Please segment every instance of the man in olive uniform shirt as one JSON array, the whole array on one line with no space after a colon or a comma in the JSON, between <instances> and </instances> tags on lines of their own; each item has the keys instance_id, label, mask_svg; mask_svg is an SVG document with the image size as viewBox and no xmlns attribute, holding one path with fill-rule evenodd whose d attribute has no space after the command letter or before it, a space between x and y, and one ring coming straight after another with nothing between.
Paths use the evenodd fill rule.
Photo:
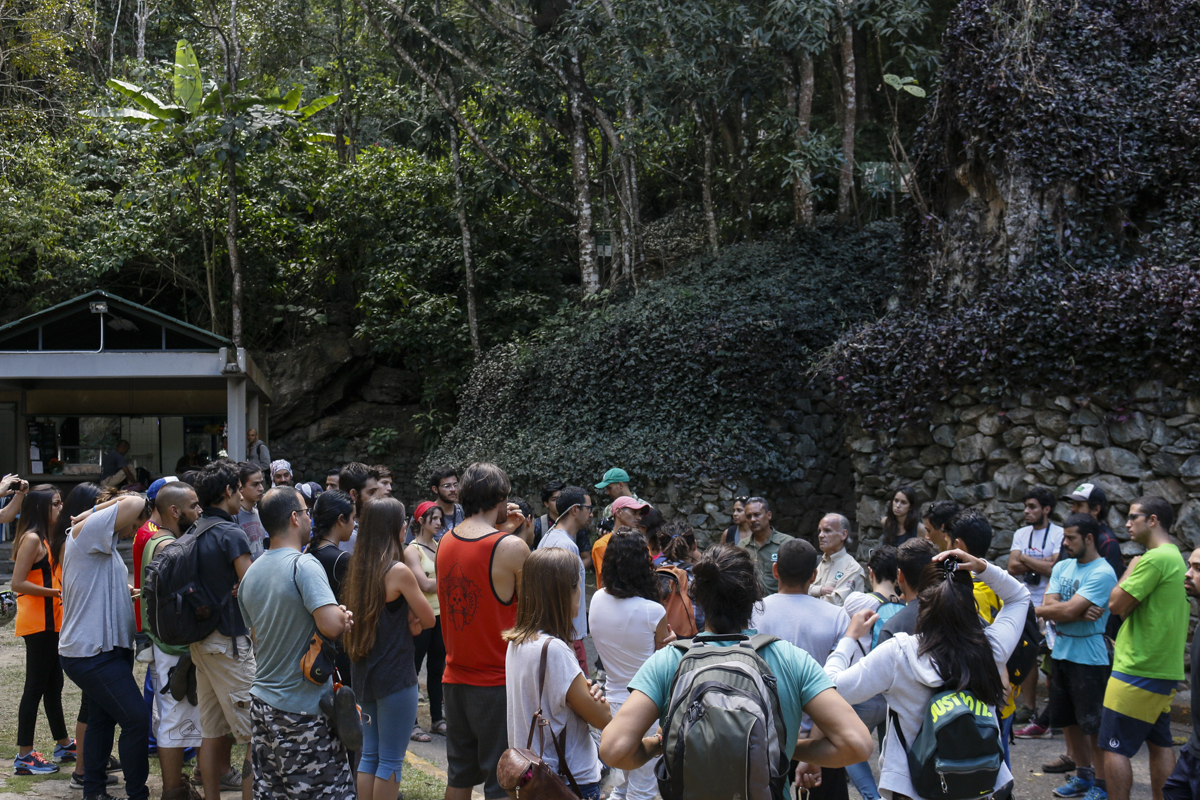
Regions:
<instances>
[{"instance_id":1,"label":"man in olive uniform shirt","mask_svg":"<svg viewBox=\"0 0 1200 800\"><path fill-rule=\"evenodd\" d=\"M772 513L768 502L762 497L752 497L745 502L745 515L751 530L751 536L740 541L736 546L744 548L757 558L757 571L764 597L778 592L778 582L774 575L773 566L777 559L780 546L793 537L775 531L771 526Z\"/></svg>"}]
</instances>

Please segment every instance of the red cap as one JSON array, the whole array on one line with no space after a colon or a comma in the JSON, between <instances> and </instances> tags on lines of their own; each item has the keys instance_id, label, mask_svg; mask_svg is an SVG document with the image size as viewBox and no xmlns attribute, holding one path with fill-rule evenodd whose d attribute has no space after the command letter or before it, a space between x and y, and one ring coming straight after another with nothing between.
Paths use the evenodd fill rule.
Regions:
<instances>
[{"instance_id":1,"label":"red cap","mask_svg":"<svg viewBox=\"0 0 1200 800\"><path fill-rule=\"evenodd\" d=\"M613 502L612 507L613 511L625 508L629 508L633 510L640 510L647 507L649 504L629 496L623 496L618 498Z\"/></svg>"}]
</instances>

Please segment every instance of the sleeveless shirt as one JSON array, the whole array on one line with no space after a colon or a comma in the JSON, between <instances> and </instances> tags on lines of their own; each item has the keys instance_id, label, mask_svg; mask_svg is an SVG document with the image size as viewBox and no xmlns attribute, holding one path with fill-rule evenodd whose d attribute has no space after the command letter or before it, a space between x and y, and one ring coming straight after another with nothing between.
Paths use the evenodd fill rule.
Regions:
<instances>
[{"instance_id":1,"label":"sleeveless shirt","mask_svg":"<svg viewBox=\"0 0 1200 800\"><path fill-rule=\"evenodd\" d=\"M443 636L447 654L443 683L498 687L505 686L505 664L507 644L499 634L515 625L517 606L516 592L508 603L501 602L496 595L491 578L491 568L497 546L508 534L498 531L476 539L463 538L453 529L441 538L436 562L438 579L437 592L441 611Z\"/></svg>"},{"instance_id":2,"label":"sleeveless shirt","mask_svg":"<svg viewBox=\"0 0 1200 800\"><path fill-rule=\"evenodd\" d=\"M429 549L422 545L414 541L412 544L417 547L420 556L422 569L426 577L430 579L436 580L436 564L434 559L436 552L431 556ZM440 615L440 606L437 593L436 591L431 593L423 593L426 599L430 604L433 610L435 617Z\"/></svg>"},{"instance_id":3,"label":"sleeveless shirt","mask_svg":"<svg viewBox=\"0 0 1200 800\"><path fill-rule=\"evenodd\" d=\"M387 603L377 619L374 644L366 659L352 663L352 685L359 702L372 702L416 684L418 679L415 667L415 651L413 638L408 626L408 603L402 594L397 599ZM389 568L400 562L393 562Z\"/></svg>"},{"instance_id":4,"label":"sleeveless shirt","mask_svg":"<svg viewBox=\"0 0 1200 800\"><path fill-rule=\"evenodd\" d=\"M57 597L17 594L17 615L15 623L15 635L20 637L45 631L58 632L61 628L61 618L62 614L61 599ZM27 580L45 588L54 588L61 589L61 570L52 567L48 553L32 565ZM40 573L40 583L37 577Z\"/></svg>"}]
</instances>

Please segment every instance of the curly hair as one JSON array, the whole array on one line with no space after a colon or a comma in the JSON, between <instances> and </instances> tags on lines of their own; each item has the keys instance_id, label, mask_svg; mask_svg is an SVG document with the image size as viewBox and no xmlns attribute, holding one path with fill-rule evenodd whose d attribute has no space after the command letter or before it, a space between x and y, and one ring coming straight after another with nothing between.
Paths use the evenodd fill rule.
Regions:
<instances>
[{"instance_id":1,"label":"curly hair","mask_svg":"<svg viewBox=\"0 0 1200 800\"><path fill-rule=\"evenodd\" d=\"M656 602L660 602L658 583L655 577L645 537L635 529L628 527L621 527L612 535L604 555L602 567L606 592L611 596L617 598L642 597Z\"/></svg>"}]
</instances>

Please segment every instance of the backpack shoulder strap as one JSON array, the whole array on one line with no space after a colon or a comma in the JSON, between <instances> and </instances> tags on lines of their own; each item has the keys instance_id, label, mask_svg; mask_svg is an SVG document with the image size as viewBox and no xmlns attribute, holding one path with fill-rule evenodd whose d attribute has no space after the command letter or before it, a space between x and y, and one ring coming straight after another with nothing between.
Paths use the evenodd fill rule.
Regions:
<instances>
[{"instance_id":1,"label":"backpack shoulder strap","mask_svg":"<svg viewBox=\"0 0 1200 800\"><path fill-rule=\"evenodd\" d=\"M888 601L880 592L876 591L869 592L869 596L877 598L882 605L888 602Z\"/></svg>"},{"instance_id":2,"label":"backpack shoulder strap","mask_svg":"<svg viewBox=\"0 0 1200 800\"><path fill-rule=\"evenodd\" d=\"M891 722L897 736L898 740L905 752L909 751L909 748L902 730L897 712L889 706L888 711Z\"/></svg>"},{"instance_id":3,"label":"backpack shoulder strap","mask_svg":"<svg viewBox=\"0 0 1200 800\"><path fill-rule=\"evenodd\" d=\"M755 651L760 653L767 646L777 641L780 641L778 637L765 634L756 634L749 639L750 645Z\"/></svg>"}]
</instances>

